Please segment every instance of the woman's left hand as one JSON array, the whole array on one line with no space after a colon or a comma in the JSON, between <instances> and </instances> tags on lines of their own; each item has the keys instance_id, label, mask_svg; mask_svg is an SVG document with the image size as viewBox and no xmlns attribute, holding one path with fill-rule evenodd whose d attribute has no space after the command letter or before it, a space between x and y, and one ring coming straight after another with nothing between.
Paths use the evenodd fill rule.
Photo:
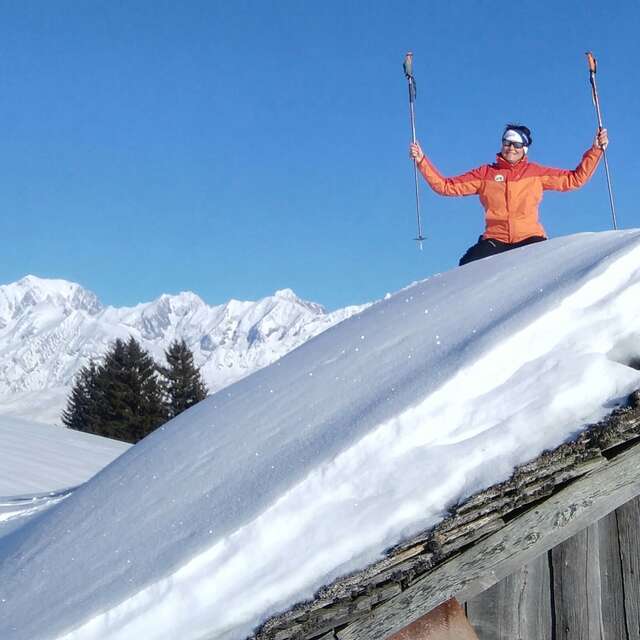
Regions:
<instances>
[{"instance_id":1,"label":"woman's left hand","mask_svg":"<svg viewBox=\"0 0 640 640\"><path fill-rule=\"evenodd\" d=\"M594 140L593 147L596 149L606 149L608 145L608 134L607 129L603 128L598 131Z\"/></svg>"}]
</instances>

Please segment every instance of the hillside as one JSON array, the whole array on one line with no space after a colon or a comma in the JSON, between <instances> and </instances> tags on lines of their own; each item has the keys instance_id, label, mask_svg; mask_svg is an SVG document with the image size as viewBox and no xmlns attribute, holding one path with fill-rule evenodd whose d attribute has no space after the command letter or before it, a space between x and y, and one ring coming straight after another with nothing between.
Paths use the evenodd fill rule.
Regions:
<instances>
[{"instance_id":1,"label":"hillside","mask_svg":"<svg viewBox=\"0 0 640 640\"><path fill-rule=\"evenodd\" d=\"M16 496L57 491L73 488L83 483L101 469L128 449L131 445L106 438L67 429L56 429L49 425L12 418L0 417L0 497Z\"/></svg>"},{"instance_id":2,"label":"hillside","mask_svg":"<svg viewBox=\"0 0 640 640\"><path fill-rule=\"evenodd\" d=\"M0 416L0 537L21 526L29 519L63 499L76 487L82 484L128 449L130 445L106 438L16 418Z\"/></svg>"},{"instance_id":3,"label":"hillside","mask_svg":"<svg viewBox=\"0 0 640 640\"><path fill-rule=\"evenodd\" d=\"M631 366L640 354L640 230L571 236L512 251L414 284L315 337L271 365L213 395L140 442L63 501L0 542L0 637L10 640L61 638L84 640L243 638L268 616L308 597L334 578L377 561L386 548L440 521L448 508L478 490L508 478L514 467L569 439L620 404L640 383L640 372Z\"/></svg>"}]
</instances>

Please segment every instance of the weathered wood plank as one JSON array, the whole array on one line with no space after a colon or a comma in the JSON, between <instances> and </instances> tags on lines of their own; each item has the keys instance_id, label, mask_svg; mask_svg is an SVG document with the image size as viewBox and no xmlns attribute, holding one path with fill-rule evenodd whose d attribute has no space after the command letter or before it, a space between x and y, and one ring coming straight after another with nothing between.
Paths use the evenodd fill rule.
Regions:
<instances>
[{"instance_id":1,"label":"weathered wood plank","mask_svg":"<svg viewBox=\"0 0 640 640\"><path fill-rule=\"evenodd\" d=\"M599 546L602 619L603 629L602 640L628 640L627 630L625 620L624 593L618 534L617 513L614 511L597 522Z\"/></svg>"},{"instance_id":2,"label":"weathered wood plank","mask_svg":"<svg viewBox=\"0 0 640 640\"><path fill-rule=\"evenodd\" d=\"M640 497L622 506L617 512L621 562L624 593L625 614L629 640L640 640Z\"/></svg>"},{"instance_id":3,"label":"weathered wood plank","mask_svg":"<svg viewBox=\"0 0 640 640\"><path fill-rule=\"evenodd\" d=\"M474 628L480 640L552 640L552 622L549 565L548 553L539 556L489 589L467 602L467 617Z\"/></svg>"},{"instance_id":4,"label":"weathered wood plank","mask_svg":"<svg viewBox=\"0 0 640 640\"><path fill-rule=\"evenodd\" d=\"M560 543L640 493L640 446L634 446L560 491L549 499L523 514L500 531L480 541L464 552L439 566L422 579L417 581L391 601L382 605L361 619L347 626L336 634L340 640L383 639L407 625L451 597L464 600L477 595L534 558Z\"/></svg>"},{"instance_id":5,"label":"weathered wood plank","mask_svg":"<svg viewBox=\"0 0 640 640\"><path fill-rule=\"evenodd\" d=\"M598 532L598 528L595 523L554 548L551 553L552 560L553 600L555 615L555 639L560 640L601 640L602 628Z\"/></svg>"},{"instance_id":6,"label":"weathered wood plank","mask_svg":"<svg viewBox=\"0 0 640 640\"><path fill-rule=\"evenodd\" d=\"M545 454L533 464L525 465L519 468L516 475L507 481L481 492L455 508L453 514L439 525L438 529L441 534L446 534L466 524L485 517L492 513L502 515L516 506L522 506L552 492L554 485L562 484L572 479L585 474L606 463L606 459L597 451L583 452L572 452L565 457L556 452ZM559 460L554 459L555 455L560 456ZM553 460L550 464L547 459Z\"/></svg>"},{"instance_id":7,"label":"weathered wood plank","mask_svg":"<svg viewBox=\"0 0 640 640\"><path fill-rule=\"evenodd\" d=\"M451 555L461 548L470 544L483 537L503 528L505 524L503 518L493 516L482 524L476 522L477 528L471 529L464 534L449 540L444 537L434 536L433 542L434 548L438 550L442 555Z\"/></svg>"}]
</instances>

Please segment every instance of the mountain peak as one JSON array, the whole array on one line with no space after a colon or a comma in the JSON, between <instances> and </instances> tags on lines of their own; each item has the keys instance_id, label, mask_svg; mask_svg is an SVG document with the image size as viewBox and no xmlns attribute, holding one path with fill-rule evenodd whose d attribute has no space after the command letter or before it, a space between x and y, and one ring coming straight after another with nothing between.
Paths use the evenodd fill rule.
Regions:
<instances>
[{"instance_id":1,"label":"mountain peak","mask_svg":"<svg viewBox=\"0 0 640 640\"><path fill-rule=\"evenodd\" d=\"M206 303L196 293L189 291L182 291L176 294L163 294L156 300L149 304L154 305L167 305L179 314L184 314L188 310L192 310L193 308L206 306Z\"/></svg>"},{"instance_id":2,"label":"mountain peak","mask_svg":"<svg viewBox=\"0 0 640 640\"><path fill-rule=\"evenodd\" d=\"M285 288L278 290L274 293L274 297L284 299L295 301L299 301L300 299L291 288Z\"/></svg>"},{"instance_id":3,"label":"mountain peak","mask_svg":"<svg viewBox=\"0 0 640 640\"><path fill-rule=\"evenodd\" d=\"M49 303L56 307L62 307L65 311L82 310L92 315L97 313L102 309L102 305L95 294L76 283L61 279L55 279L43 278L30 274L25 276L16 282L0 286L0 316L17 317L26 309L44 303Z\"/></svg>"}]
</instances>

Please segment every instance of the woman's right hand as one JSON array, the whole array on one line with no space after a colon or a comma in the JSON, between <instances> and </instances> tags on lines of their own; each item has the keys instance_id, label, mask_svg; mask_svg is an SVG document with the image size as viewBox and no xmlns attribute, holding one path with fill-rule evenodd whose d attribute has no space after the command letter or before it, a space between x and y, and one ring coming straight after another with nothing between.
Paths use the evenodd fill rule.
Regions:
<instances>
[{"instance_id":1,"label":"woman's right hand","mask_svg":"<svg viewBox=\"0 0 640 640\"><path fill-rule=\"evenodd\" d=\"M417 163L421 162L424 156L424 154L418 142L410 144L410 151L409 156Z\"/></svg>"},{"instance_id":2,"label":"woman's right hand","mask_svg":"<svg viewBox=\"0 0 640 640\"><path fill-rule=\"evenodd\" d=\"M605 150L607 147L609 142L607 129L603 128L597 131L594 141L593 146L594 149L601 149Z\"/></svg>"}]
</instances>

